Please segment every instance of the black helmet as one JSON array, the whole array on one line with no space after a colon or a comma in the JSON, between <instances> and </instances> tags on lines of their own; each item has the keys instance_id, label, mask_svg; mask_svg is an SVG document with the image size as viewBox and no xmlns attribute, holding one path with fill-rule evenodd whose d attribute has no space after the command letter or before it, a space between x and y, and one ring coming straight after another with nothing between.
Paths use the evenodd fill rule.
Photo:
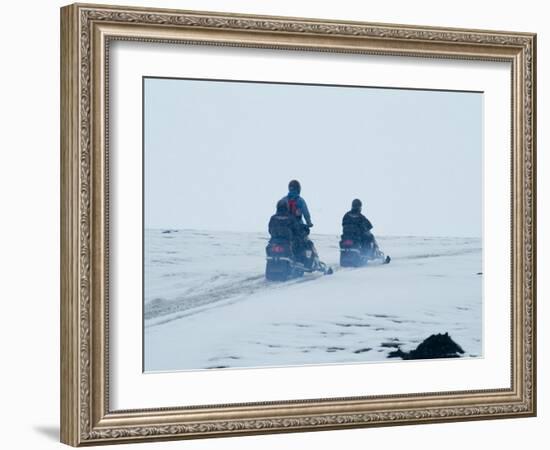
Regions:
<instances>
[{"instance_id":1,"label":"black helmet","mask_svg":"<svg viewBox=\"0 0 550 450\"><path fill-rule=\"evenodd\" d=\"M280 199L276 205L277 213L282 214L287 214L289 209L288 206L288 202L285 200L287 199Z\"/></svg>"},{"instance_id":2,"label":"black helmet","mask_svg":"<svg viewBox=\"0 0 550 450\"><path fill-rule=\"evenodd\" d=\"M290 191L294 191L300 194L301 190L301 186L298 180L291 180L288 185L289 192Z\"/></svg>"},{"instance_id":3,"label":"black helmet","mask_svg":"<svg viewBox=\"0 0 550 450\"><path fill-rule=\"evenodd\" d=\"M361 210L362 206L362 204L361 200L357 199L354 199L352 202L352 210Z\"/></svg>"}]
</instances>

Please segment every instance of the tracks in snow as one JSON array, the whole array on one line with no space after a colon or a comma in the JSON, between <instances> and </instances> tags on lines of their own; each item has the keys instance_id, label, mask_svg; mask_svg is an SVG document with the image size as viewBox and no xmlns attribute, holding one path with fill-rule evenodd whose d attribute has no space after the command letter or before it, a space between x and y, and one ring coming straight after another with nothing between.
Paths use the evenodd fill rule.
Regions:
<instances>
[{"instance_id":1,"label":"tracks in snow","mask_svg":"<svg viewBox=\"0 0 550 450\"><path fill-rule=\"evenodd\" d=\"M144 319L151 322L148 326L160 325L177 319L201 312L212 306L217 306L220 304L229 304L249 296L259 291L282 289L294 285L313 281L325 275L320 274L311 274L282 283L272 282L266 281L264 274L235 279L227 283L203 290L196 294L187 295L183 297L172 300L154 300L144 306ZM332 270L339 270L338 266Z\"/></svg>"}]
</instances>

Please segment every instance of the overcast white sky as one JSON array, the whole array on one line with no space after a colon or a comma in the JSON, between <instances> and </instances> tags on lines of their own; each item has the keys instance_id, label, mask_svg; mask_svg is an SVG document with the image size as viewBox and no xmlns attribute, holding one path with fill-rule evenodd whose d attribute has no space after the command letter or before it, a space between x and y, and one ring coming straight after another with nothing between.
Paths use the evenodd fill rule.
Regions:
<instances>
[{"instance_id":1,"label":"overcast white sky","mask_svg":"<svg viewBox=\"0 0 550 450\"><path fill-rule=\"evenodd\" d=\"M341 233L341 219L356 196L363 201L363 212L373 222L375 235L481 236L482 225L483 95L476 93L248 83L146 78L144 82L144 219L146 228L183 228L242 231L265 231L270 216L274 213L276 201L286 194L288 181L296 177L302 183L302 195L307 201L316 233Z\"/></svg>"}]
</instances>

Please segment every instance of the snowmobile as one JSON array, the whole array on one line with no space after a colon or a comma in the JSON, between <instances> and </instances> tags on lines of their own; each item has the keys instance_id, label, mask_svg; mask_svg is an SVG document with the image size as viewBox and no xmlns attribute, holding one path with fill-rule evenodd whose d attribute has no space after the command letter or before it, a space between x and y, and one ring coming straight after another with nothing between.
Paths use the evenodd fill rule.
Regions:
<instances>
[{"instance_id":1,"label":"snowmobile","mask_svg":"<svg viewBox=\"0 0 550 450\"><path fill-rule=\"evenodd\" d=\"M390 256L385 255L378 247L373 237L368 243L363 244L358 240L352 237L347 237L343 236L339 244L340 248L340 265L343 267L359 267L374 263L379 264L388 264L391 260Z\"/></svg>"},{"instance_id":2,"label":"snowmobile","mask_svg":"<svg viewBox=\"0 0 550 450\"><path fill-rule=\"evenodd\" d=\"M310 232L308 227L306 233L300 245L300 249L295 252L292 244L289 240L283 239L271 239L266 248L266 279L272 281L284 281L302 276L306 273L320 272L326 275L332 274L333 270L320 260L317 252L313 243L307 236Z\"/></svg>"}]
</instances>

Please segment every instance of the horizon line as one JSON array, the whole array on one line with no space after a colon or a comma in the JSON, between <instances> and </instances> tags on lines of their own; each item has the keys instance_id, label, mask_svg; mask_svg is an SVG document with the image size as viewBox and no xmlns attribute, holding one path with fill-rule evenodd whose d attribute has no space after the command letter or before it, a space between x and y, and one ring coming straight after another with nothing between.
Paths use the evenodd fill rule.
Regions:
<instances>
[{"instance_id":1,"label":"horizon line","mask_svg":"<svg viewBox=\"0 0 550 450\"><path fill-rule=\"evenodd\" d=\"M171 227L143 227L143 230L160 231L170 231L174 232L185 231L207 232L230 233L249 233L270 235L267 231L236 230L216 229L184 228ZM376 237L420 237L443 238L461 238L482 239L482 236L462 235L456 235L446 234L447 235L436 234L375 234ZM341 232L335 233L321 233L311 232L311 235L329 236L336 235L341 235Z\"/></svg>"}]
</instances>

